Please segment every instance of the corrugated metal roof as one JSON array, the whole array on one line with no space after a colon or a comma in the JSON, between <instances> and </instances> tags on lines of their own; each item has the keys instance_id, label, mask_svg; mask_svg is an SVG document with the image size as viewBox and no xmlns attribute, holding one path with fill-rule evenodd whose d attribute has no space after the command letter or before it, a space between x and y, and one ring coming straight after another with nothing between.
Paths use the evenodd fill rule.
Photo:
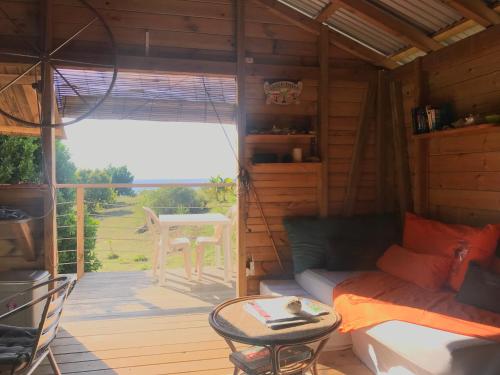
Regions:
<instances>
[{"instance_id":1,"label":"corrugated metal roof","mask_svg":"<svg viewBox=\"0 0 500 375\"><path fill-rule=\"evenodd\" d=\"M341 8L334 13L327 21L327 24L340 31L363 42L378 51L386 55L392 54L407 46L404 42L383 30L368 23L351 12Z\"/></svg>"},{"instance_id":2,"label":"corrugated metal roof","mask_svg":"<svg viewBox=\"0 0 500 375\"><path fill-rule=\"evenodd\" d=\"M478 24L477 24L472 27L462 31L462 32L455 34L445 39L441 40L441 43L447 46L457 42L473 35L485 30L485 27L482 26Z\"/></svg>"},{"instance_id":3,"label":"corrugated metal roof","mask_svg":"<svg viewBox=\"0 0 500 375\"><path fill-rule=\"evenodd\" d=\"M330 0L278 0L281 2L298 10L304 14L312 18L316 18L324 7L329 4Z\"/></svg>"},{"instance_id":4,"label":"corrugated metal roof","mask_svg":"<svg viewBox=\"0 0 500 375\"><path fill-rule=\"evenodd\" d=\"M475 23L469 28L464 29L465 18L457 11L440 0L366 0L398 17L417 28L444 45L449 45L484 30L482 26ZM368 23L351 12L341 7L325 22L331 28L345 35L366 46L387 56L391 56L410 48L404 41L380 28ZM320 13L330 2L329 0L278 0L312 18L316 18ZM410 62L419 56L426 55L421 51L411 47L407 54L403 53L398 61L402 63ZM490 7L500 4L500 0L482 0ZM453 29L457 25L456 34L448 35L447 30Z\"/></svg>"},{"instance_id":5,"label":"corrugated metal roof","mask_svg":"<svg viewBox=\"0 0 500 375\"><path fill-rule=\"evenodd\" d=\"M370 0L370 2L380 6L429 34L433 34L456 23L463 19L462 15L452 8L446 5L442 2L438 0Z\"/></svg>"}]
</instances>

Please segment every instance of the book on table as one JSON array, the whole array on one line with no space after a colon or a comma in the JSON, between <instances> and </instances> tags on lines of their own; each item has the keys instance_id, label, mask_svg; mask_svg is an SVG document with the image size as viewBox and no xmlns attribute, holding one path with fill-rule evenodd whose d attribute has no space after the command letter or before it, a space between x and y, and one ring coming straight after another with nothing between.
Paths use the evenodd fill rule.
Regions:
<instances>
[{"instance_id":1,"label":"book on table","mask_svg":"<svg viewBox=\"0 0 500 375\"><path fill-rule=\"evenodd\" d=\"M247 302L244 307L247 312L265 325L272 329L283 328L294 325L308 323L312 321L318 316L327 314L330 312L316 302L306 299L301 299L302 308L301 312L297 314L293 314L287 311L285 307L290 298L285 298L259 299Z\"/></svg>"},{"instance_id":2,"label":"book on table","mask_svg":"<svg viewBox=\"0 0 500 375\"><path fill-rule=\"evenodd\" d=\"M254 346L247 349L230 354L230 361L246 373L251 374L261 374L271 370L271 361L269 349L264 347ZM312 349L304 345L298 345L281 350L279 356L279 361L280 369L290 365L308 360L312 357Z\"/></svg>"}]
</instances>

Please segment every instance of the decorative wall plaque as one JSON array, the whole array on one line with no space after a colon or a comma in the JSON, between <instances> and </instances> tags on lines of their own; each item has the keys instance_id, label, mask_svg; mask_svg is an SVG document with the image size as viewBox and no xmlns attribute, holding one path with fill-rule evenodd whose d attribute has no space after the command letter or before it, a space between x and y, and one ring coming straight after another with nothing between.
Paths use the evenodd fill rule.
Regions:
<instances>
[{"instance_id":1,"label":"decorative wall plaque","mask_svg":"<svg viewBox=\"0 0 500 375\"><path fill-rule=\"evenodd\" d=\"M264 86L264 90L266 97L266 103L269 104L287 105L300 103L299 98L302 92L303 85L301 81L297 82L297 83L289 81L280 81L272 83L265 82Z\"/></svg>"}]
</instances>

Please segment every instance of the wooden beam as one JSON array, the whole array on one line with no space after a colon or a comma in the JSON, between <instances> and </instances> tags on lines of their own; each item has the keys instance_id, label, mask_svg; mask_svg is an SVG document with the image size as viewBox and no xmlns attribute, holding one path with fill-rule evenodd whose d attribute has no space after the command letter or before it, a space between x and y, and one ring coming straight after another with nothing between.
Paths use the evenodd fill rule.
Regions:
<instances>
[{"instance_id":1,"label":"wooden beam","mask_svg":"<svg viewBox=\"0 0 500 375\"><path fill-rule=\"evenodd\" d=\"M306 16L286 5L276 0L255 0L263 5L272 13L286 20L292 24L308 32L318 35L320 34L320 23Z\"/></svg>"},{"instance_id":2,"label":"wooden beam","mask_svg":"<svg viewBox=\"0 0 500 375\"><path fill-rule=\"evenodd\" d=\"M415 172L413 188L414 192L414 208L416 213L423 216L427 214L429 202L428 203L429 185L429 139L425 138L415 139L414 147L415 155L414 154ZM427 89L426 78L422 66L422 58L420 57L413 62L414 70L414 81L416 104L417 107L425 106L427 104Z\"/></svg>"},{"instance_id":3,"label":"wooden beam","mask_svg":"<svg viewBox=\"0 0 500 375\"><path fill-rule=\"evenodd\" d=\"M442 0L443 2L457 10L461 14L466 18L472 19L484 27L488 27L492 25L500 24L500 14L486 5L483 1L473 0Z\"/></svg>"},{"instance_id":4,"label":"wooden beam","mask_svg":"<svg viewBox=\"0 0 500 375\"><path fill-rule=\"evenodd\" d=\"M343 1L339 0L331 0L329 4L328 4L322 9L320 13L315 19L319 22L324 22L328 20L341 6Z\"/></svg>"},{"instance_id":5,"label":"wooden beam","mask_svg":"<svg viewBox=\"0 0 500 375\"><path fill-rule=\"evenodd\" d=\"M388 69L393 69L399 67L399 64L374 51L360 43L343 35L342 34L330 29L330 42L339 48L348 52L360 58L376 65L384 67ZM254 0L262 4L273 13L285 20L304 30L319 36L321 23L316 20L314 20L275 0Z\"/></svg>"},{"instance_id":6,"label":"wooden beam","mask_svg":"<svg viewBox=\"0 0 500 375\"><path fill-rule=\"evenodd\" d=\"M339 33L331 32L330 35L330 43L358 57L363 60L367 61L377 66L383 67L389 69L394 69L400 66L398 63L388 58L383 55L376 52L349 38Z\"/></svg>"},{"instance_id":7,"label":"wooden beam","mask_svg":"<svg viewBox=\"0 0 500 375\"><path fill-rule=\"evenodd\" d=\"M399 204L401 219L404 220L404 216L407 211L412 211L411 186L411 181L408 157L406 134L404 123L404 112L401 83L397 80L390 83L390 92L392 115L392 127L395 155L395 161L397 180Z\"/></svg>"},{"instance_id":8,"label":"wooden beam","mask_svg":"<svg viewBox=\"0 0 500 375\"><path fill-rule=\"evenodd\" d=\"M329 78L329 30L327 26L323 25L321 30L318 47L319 47L319 56L320 76L318 92L319 96L318 101L318 115L319 123L320 145L320 153L322 161L321 167L320 182L321 189L319 196L319 212L322 217L328 216L329 210L328 204L329 202L329 183L328 185L329 175L328 149L329 147L328 135L329 127L329 101L330 97L329 86L330 81Z\"/></svg>"},{"instance_id":9,"label":"wooden beam","mask_svg":"<svg viewBox=\"0 0 500 375\"><path fill-rule=\"evenodd\" d=\"M244 162L245 155L246 117L246 53L245 38L246 34L245 25L245 0L236 0L236 22L235 26L236 44L236 67L238 111L237 115L238 143L238 156L239 164ZM246 241L245 239L247 230L246 225L246 221L248 205L246 200L245 187L238 180L238 222L237 271L237 292L238 296L243 296L247 295L247 285L246 266L247 262Z\"/></svg>"},{"instance_id":10,"label":"wooden beam","mask_svg":"<svg viewBox=\"0 0 500 375\"><path fill-rule=\"evenodd\" d=\"M147 70L151 73L162 73L167 72L203 74L225 76L236 76L236 65L234 62L201 60L181 59L158 57L129 56L125 55L119 55L117 59L118 68L122 71L137 72L143 72Z\"/></svg>"},{"instance_id":11,"label":"wooden beam","mask_svg":"<svg viewBox=\"0 0 500 375\"><path fill-rule=\"evenodd\" d=\"M367 22L382 29L398 38L411 44L426 52L435 51L445 47L431 38L417 28L377 6L365 0L343 0L344 7Z\"/></svg>"},{"instance_id":12,"label":"wooden beam","mask_svg":"<svg viewBox=\"0 0 500 375\"><path fill-rule=\"evenodd\" d=\"M353 153L349 175L346 189L346 193L343 210L344 216L353 216L361 174L361 164L368 136L370 122L372 119L375 105L376 91L376 87L373 81L371 81L363 99L354 146Z\"/></svg>"},{"instance_id":13,"label":"wooden beam","mask_svg":"<svg viewBox=\"0 0 500 375\"><path fill-rule=\"evenodd\" d=\"M56 276L58 264L57 255L57 244L56 203L56 192L55 187L56 179L55 134L54 128L47 127L43 127L41 132L43 155L43 164L45 179L48 187L44 205L46 214L43 220L44 226L43 235L44 249L45 269L50 272L52 276ZM42 88L41 99L41 122L42 126L51 124L54 117L54 97L52 68L46 63L41 64L42 77L44 84ZM53 5L52 0L43 0L40 2L41 10L40 16L42 28L40 48L47 53L51 50L52 46L53 24Z\"/></svg>"},{"instance_id":14,"label":"wooden beam","mask_svg":"<svg viewBox=\"0 0 500 375\"><path fill-rule=\"evenodd\" d=\"M387 71L381 70L378 72L377 95L376 131L376 202L377 212L380 214L386 212L386 200L388 180L387 177L388 172L387 159L388 150L392 144L387 132L389 117L389 100L388 102L389 93Z\"/></svg>"}]
</instances>

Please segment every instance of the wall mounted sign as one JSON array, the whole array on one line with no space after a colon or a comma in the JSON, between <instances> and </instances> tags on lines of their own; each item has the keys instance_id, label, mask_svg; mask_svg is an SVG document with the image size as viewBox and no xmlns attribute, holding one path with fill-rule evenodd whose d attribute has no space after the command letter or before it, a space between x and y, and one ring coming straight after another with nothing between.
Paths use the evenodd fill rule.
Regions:
<instances>
[{"instance_id":1,"label":"wall mounted sign","mask_svg":"<svg viewBox=\"0 0 500 375\"><path fill-rule=\"evenodd\" d=\"M279 81L273 83L265 82L264 86L264 90L266 97L266 104L272 104L285 105L296 104L300 103L299 98L302 92L303 87L303 83L300 81L296 83L289 81Z\"/></svg>"}]
</instances>

